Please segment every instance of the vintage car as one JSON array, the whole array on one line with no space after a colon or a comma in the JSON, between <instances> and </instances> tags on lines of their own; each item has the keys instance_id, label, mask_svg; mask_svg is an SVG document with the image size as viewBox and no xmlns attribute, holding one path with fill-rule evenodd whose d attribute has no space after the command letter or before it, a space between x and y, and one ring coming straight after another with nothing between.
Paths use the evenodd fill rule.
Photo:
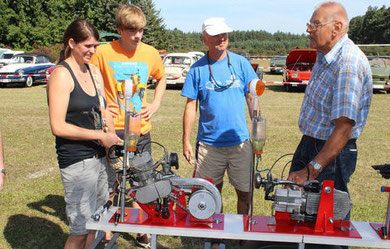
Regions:
<instances>
[{"instance_id":1,"label":"vintage car","mask_svg":"<svg viewBox=\"0 0 390 249\"><path fill-rule=\"evenodd\" d=\"M382 58L372 57L368 57L372 72L373 84L373 88L378 90L383 89L390 93L390 70L387 65L386 60Z\"/></svg>"},{"instance_id":2,"label":"vintage car","mask_svg":"<svg viewBox=\"0 0 390 249\"><path fill-rule=\"evenodd\" d=\"M183 85L185 81L188 72L192 64L196 62L198 59L197 55L186 53L172 53L166 55L163 61L165 67L165 71L167 83L169 85Z\"/></svg>"},{"instance_id":3,"label":"vintage car","mask_svg":"<svg viewBox=\"0 0 390 249\"><path fill-rule=\"evenodd\" d=\"M4 67L4 66L9 64L11 61L13 56L15 56L15 55L24 53L24 51L14 51L11 50L7 51L0 55L0 68Z\"/></svg>"},{"instance_id":4,"label":"vintage car","mask_svg":"<svg viewBox=\"0 0 390 249\"><path fill-rule=\"evenodd\" d=\"M187 53L193 55L197 56L198 60L204 56L205 54L202 52L196 51L192 51L194 52L189 52Z\"/></svg>"},{"instance_id":5,"label":"vintage car","mask_svg":"<svg viewBox=\"0 0 390 249\"><path fill-rule=\"evenodd\" d=\"M280 55L276 55L271 58L270 63L270 73L279 74L283 74L283 68L285 67L286 63L287 55L281 54Z\"/></svg>"},{"instance_id":6,"label":"vintage car","mask_svg":"<svg viewBox=\"0 0 390 249\"><path fill-rule=\"evenodd\" d=\"M11 51L11 49L5 48L0 48L0 55L4 53L4 52Z\"/></svg>"},{"instance_id":7,"label":"vintage car","mask_svg":"<svg viewBox=\"0 0 390 249\"><path fill-rule=\"evenodd\" d=\"M292 91L293 87L305 87L308 83L311 77L311 72L316 60L316 49L292 49L286 59L286 65L285 69L283 73L283 84L286 91Z\"/></svg>"},{"instance_id":8,"label":"vintage car","mask_svg":"<svg viewBox=\"0 0 390 249\"><path fill-rule=\"evenodd\" d=\"M42 82L46 82L46 70L55 65L51 62L51 58L47 55L42 53L22 53L24 54L19 54L13 57L9 65L5 66L0 69L0 85L12 83L23 83L27 87L31 87L35 83Z\"/></svg>"},{"instance_id":9,"label":"vintage car","mask_svg":"<svg viewBox=\"0 0 390 249\"><path fill-rule=\"evenodd\" d=\"M248 60L250 63L251 61L250 54L246 52L242 51L236 51L238 52L233 52L235 53L242 56Z\"/></svg>"}]
</instances>

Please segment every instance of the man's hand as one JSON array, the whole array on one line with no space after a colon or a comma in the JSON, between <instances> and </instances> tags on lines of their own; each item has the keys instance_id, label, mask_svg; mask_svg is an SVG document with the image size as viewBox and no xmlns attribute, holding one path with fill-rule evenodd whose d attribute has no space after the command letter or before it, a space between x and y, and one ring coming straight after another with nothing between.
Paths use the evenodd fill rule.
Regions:
<instances>
[{"instance_id":1,"label":"man's hand","mask_svg":"<svg viewBox=\"0 0 390 249\"><path fill-rule=\"evenodd\" d=\"M195 162L193 153L192 148L192 146L188 143L183 143L183 155L188 162L193 166Z\"/></svg>"},{"instance_id":2,"label":"man's hand","mask_svg":"<svg viewBox=\"0 0 390 249\"><path fill-rule=\"evenodd\" d=\"M307 168L308 166L298 171L293 172L292 171L288 177L288 181L289 180L297 184L302 185L308 180L308 173L309 173Z\"/></svg>"},{"instance_id":3,"label":"man's hand","mask_svg":"<svg viewBox=\"0 0 390 249\"><path fill-rule=\"evenodd\" d=\"M150 120L150 119L154 113L158 110L160 105L156 103L152 102L154 103L146 103L142 106L141 111L141 117L145 119L146 121Z\"/></svg>"}]
</instances>

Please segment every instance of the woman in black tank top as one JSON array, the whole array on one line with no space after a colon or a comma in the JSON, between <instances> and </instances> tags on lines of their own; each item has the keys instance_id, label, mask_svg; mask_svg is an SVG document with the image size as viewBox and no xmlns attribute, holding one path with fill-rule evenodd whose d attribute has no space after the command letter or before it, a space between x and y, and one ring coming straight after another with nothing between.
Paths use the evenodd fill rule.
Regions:
<instances>
[{"instance_id":1,"label":"woman in black tank top","mask_svg":"<svg viewBox=\"0 0 390 249\"><path fill-rule=\"evenodd\" d=\"M70 233L64 248L87 248L89 242L93 242L94 233L86 230L85 225L96 209L107 201L108 195L105 150L119 141L115 133L113 121L104 100L104 91L99 101L99 90L104 89L102 76L96 67L88 64L91 56L95 53L99 37L98 32L94 26L84 20L77 20L69 25L64 35L64 48L60 56L59 62L53 71L48 83L48 98L51 130L56 139L56 147L61 176L65 191L66 211L70 227ZM107 128L104 132L102 126ZM96 84L101 84L100 89Z\"/></svg>"}]
</instances>

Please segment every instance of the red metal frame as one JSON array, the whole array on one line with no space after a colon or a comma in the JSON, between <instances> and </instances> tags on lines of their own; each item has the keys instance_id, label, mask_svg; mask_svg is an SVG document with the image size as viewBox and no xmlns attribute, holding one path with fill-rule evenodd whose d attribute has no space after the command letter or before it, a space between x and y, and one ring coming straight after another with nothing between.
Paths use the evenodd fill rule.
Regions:
<instances>
[{"instance_id":1,"label":"red metal frame","mask_svg":"<svg viewBox=\"0 0 390 249\"><path fill-rule=\"evenodd\" d=\"M149 216L144 210L140 209L130 208L125 209L126 216L124 222L118 222L118 224L131 224L135 225L156 226L172 227L181 228L196 228L203 229L224 230L224 214L215 214L211 219L205 220L199 220L195 219L189 214L180 211L176 212L172 212L169 219L157 219L153 216ZM115 213L108 222L113 224L115 219ZM116 213L120 214L120 209L118 209Z\"/></svg>"},{"instance_id":2,"label":"red metal frame","mask_svg":"<svg viewBox=\"0 0 390 249\"><path fill-rule=\"evenodd\" d=\"M362 239L359 233L350 221L343 221L342 225L340 220L333 220L333 209L334 201L333 197L334 187L334 182L332 181L324 180L323 184L317 218L316 223L303 222L299 222L291 219L290 214L285 212L275 212L274 219L275 217L275 223L269 221L271 217L265 216L253 216L251 220L246 216L244 216L244 231L248 232L275 233L295 234L308 235L331 236L338 237L357 238ZM341 225L344 227L350 227L353 229L341 229Z\"/></svg>"}]
</instances>

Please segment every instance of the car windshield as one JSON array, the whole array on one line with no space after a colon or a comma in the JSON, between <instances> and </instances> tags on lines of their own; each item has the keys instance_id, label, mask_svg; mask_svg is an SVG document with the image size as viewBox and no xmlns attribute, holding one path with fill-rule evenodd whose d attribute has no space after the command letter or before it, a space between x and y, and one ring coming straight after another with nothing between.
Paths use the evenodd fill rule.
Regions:
<instances>
[{"instance_id":1,"label":"car windshield","mask_svg":"<svg viewBox=\"0 0 390 249\"><path fill-rule=\"evenodd\" d=\"M3 53L0 57L0 59L8 59L12 58L13 54L5 53Z\"/></svg>"},{"instance_id":2,"label":"car windshield","mask_svg":"<svg viewBox=\"0 0 390 249\"><path fill-rule=\"evenodd\" d=\"M164 63L166 65L191 65L191 58L187 57L177 56L167 56L166 58L165 56Z\"/></svg>"},{"instance_id":3,"label":"car windshield","mask_svg":"<svg viewBox=\"0 0 390 249\"><path fill-rule=\"evenodd\" d=\"M31 64L33 63L33 59L35 59L31 56L16 56L12 58L12 62L10 63L31 63Z\"/></svg>"},{"instance_id":4,"label":"car windshield","mask_svg":"<svg viewBox=\"0 0 390 249\"><path fill-rule=\"evenodd\" d=\"M386 68L386 64L384 60L380 59L373 59L369 61L371 67L376 68Z\"/></svg>"}]
</instances>

